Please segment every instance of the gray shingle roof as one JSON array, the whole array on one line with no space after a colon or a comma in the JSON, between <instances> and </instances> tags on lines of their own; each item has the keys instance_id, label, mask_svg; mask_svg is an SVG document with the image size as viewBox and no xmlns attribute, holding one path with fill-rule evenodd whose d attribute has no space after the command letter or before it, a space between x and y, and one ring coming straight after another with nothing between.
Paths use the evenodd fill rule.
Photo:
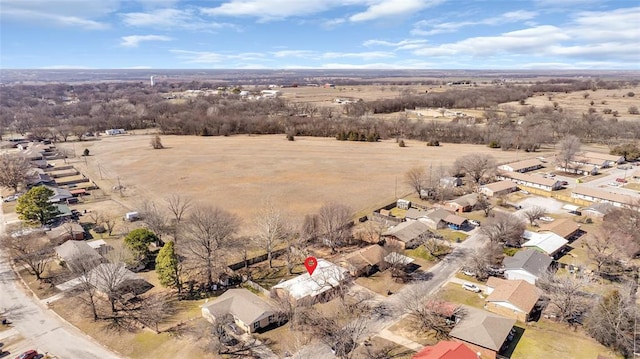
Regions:
<instances>
[{"instance_id":1,"label":"gray shingle roof","mask_svg":"<svg viewBox=\"0 0 640 359\"><path fill-rule=\"evenodd\" d=\"M552 261L552 258L534 249L526 249L516 253L513 257L506 257L503 262L505 270L522 269L538 277L545 273Z\"/></svg>"},{"instance_id":2,"label":"gray shingle roof","mask_svg":"<svg viewBox=\"0 0 640 359\"><path fill-rule=\"evenodd\" d=\"M203 309L207 309L210 313L216 317L222 316L228 313L231 314L247 325L249 325L264 318L274 314L275 310L272 305L246 289L230 289L215 300L202 306Z\"/></svg>"},{"instance_id":3,"label":"gray shingle roof","mask_svg":"<svg viewBox=\"0 0 640 359\"><path fill-rule=\"evenodd\" d=\"M516 321L515 319L511 319L479 309L467 306L463 306L464 315L449 334L453 337L473 344L496 351L499 351L502 345Z\"/></svg>"}]
</instances>

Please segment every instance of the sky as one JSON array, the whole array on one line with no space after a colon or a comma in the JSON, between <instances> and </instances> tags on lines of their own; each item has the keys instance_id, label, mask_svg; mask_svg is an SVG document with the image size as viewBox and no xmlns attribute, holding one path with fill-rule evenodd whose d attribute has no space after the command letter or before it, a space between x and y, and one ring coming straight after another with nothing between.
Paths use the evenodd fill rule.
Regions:
<instances>
[{"instance_id":1,"label":"sky","mask_svg":"<svg viewBox=\"0 0 640 359\"><path fill-rule=\"evenodd\" d=\"M509 69L532 70L557 69L640 70L640 0L278 0L219 0L197 1L163 0L0 0L0 69L13 69L329 69Z\"/></svg>"}]
</instances>

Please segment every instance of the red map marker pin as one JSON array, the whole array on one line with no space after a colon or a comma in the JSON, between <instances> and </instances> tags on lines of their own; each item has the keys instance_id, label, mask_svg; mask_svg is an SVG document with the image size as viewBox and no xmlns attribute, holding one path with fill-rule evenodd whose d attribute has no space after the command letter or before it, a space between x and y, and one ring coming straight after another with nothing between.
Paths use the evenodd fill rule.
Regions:
<instances>
[{"instance_id":1,"label":"red map marker pin","mask_svg":"<svg viewBox=\"0 0 640 359\"><path fill-rule=\"evenodd\" d=\"M311 257L306 258L304 262L304 264L309 274L312 275L315 270L317 266L317 260L315 257L309 256Z\"/></svg>"}]
</instances>

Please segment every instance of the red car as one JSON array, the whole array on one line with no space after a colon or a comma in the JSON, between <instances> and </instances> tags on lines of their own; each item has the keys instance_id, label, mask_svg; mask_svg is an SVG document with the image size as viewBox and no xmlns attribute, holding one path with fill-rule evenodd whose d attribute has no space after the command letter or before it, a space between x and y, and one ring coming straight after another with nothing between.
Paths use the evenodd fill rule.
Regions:
<instances>
[{"instance_id":1,"label":"red car","mask_svg":"<svg viewBox=\"0 0 640 359\"><path fill-rule=\"evenodd\" d=\"M38 352L35 350L29 350L25 352L24 352L15 358L16 359L33 359L37 357L38 356Z\"/></svg>"}]
</instances>

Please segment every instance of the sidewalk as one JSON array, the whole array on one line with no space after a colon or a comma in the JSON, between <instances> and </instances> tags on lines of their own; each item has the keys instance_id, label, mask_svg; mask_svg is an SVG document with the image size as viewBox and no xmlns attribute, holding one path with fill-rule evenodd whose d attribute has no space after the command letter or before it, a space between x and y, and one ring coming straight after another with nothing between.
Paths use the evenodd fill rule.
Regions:
<instances>
[{"instance_id":1,"label":"sidewalk","mask_svg":"<svg viewBox=\"0 0 640 359\"><path fill-rule=\"evenodd\" d=\"M386 328L379 332L377 336L403 346L412 350L418 352L424 348L424 346L416 342L410 340L406 338L395 334L391 332Z\"/></svg>"}]
</instances>

